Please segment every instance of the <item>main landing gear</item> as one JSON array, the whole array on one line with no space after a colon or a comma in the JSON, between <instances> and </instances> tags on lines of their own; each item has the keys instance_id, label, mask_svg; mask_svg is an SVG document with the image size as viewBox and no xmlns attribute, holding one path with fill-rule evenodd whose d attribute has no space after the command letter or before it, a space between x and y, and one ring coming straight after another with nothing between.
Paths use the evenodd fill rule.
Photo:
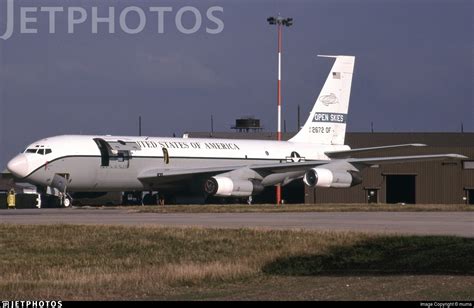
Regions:
<instances>
[{"instance_id":1,"label":"main landing gear","mask_svg":"<svg viewBox=\"0 0 474 308\"><path fill-rule=\"evenodd\" d=\"M151 192L145 195L142 200L142 205L157 205L158 201L158 198L156 193L154 194Z\"/></svg>"}]
</instances>

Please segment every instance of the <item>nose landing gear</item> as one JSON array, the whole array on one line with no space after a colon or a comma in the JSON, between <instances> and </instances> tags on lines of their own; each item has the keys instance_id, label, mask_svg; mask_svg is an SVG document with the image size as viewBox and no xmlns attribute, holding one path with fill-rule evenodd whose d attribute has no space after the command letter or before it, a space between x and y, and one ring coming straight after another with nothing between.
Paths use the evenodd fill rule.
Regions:
<instances>
[{"instance_id":1,"label":"nose landing gear","mask_svg":"<svg viewBox=\"0 0 474 308\"><path fill-rule=\"evenodd\" d=\"M67 186L70 180L70 178L69 174L55 174L52 181L51 186L51 187L55 188L60 191L59 192L59 196L60 206L66 208L70 207L72 204L72 198L67 192Z\"/></svg>"},{"instance_id":2,"label":"nose landing gear","mask_svg":"<svg viewBox=\"0 0 474 308\"><path fill-rule=\"evenodd\" d=\"M59 200L60 198L60 206L65 208L69 208L72 204L72 200L73 201L71 196L65 192L64 193L60 193Z\"/></svg>"}]
</instances>

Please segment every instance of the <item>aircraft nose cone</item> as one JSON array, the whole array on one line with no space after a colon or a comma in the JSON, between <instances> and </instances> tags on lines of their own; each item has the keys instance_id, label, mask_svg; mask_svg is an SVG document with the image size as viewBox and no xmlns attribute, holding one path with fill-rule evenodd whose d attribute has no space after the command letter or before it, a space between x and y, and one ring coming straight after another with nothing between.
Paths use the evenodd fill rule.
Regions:
<instances>
[{"instance_id":1,"label":"aircraft nose cone","mask_svg":"<svg viewBox=\"0 0 474 308\"><path fill-rule=\"evenodd\" d=\"M29 172L28 160L24 154L20 154L15 157L11 160L9 162L7 166L7 168L14 176L19 178L23 178L27 176Z\"/></svg>"}]
</instances>

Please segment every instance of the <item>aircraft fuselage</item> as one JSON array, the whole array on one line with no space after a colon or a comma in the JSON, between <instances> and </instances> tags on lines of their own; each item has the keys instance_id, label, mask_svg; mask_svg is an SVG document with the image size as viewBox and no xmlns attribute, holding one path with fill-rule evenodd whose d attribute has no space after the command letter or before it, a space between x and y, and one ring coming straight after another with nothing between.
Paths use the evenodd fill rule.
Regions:
<instances>
[{"instance_id":1,"label":"aircraft fuselage","mask_svg":"<svg viewBox=\"0 0 474 308\"><path fill-rule=\"evenodd\" d=\"M232 166L237 168L255 164L270 164L317 160L330 160L323 152L349 149L349 146L317 146L313 144L296 143L285 141L215 139L140 137L105 136L66 135L43 139L33 143L23 152L10 161L8 168L16 177L40 186L50 186L55 175L66 175L69 180L67 187L69 191L110 191L143 190L151 189L148 185L138 179L140 174L152 168L171 170L176 169L180 170L190 168ZM108 153L102 152L96 140L117 140L124 143L123 150L109 149ZM162 187L155 187L156 190L169 188L164 183Z\"/></svg>"}]
</instances>

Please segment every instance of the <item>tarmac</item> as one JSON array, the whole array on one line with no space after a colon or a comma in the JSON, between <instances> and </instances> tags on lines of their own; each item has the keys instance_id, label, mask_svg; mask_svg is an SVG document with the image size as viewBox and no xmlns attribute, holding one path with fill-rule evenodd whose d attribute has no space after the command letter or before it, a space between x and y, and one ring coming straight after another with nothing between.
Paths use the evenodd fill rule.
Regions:
<instances>
[{"instance_id":1,"label":"tarmac","mask_svg":"<svg viewBox=\"0 0 474 308\"><path fill-rule=\"evenodd\" d=\"M170 214L156 213L138 213L134 210L125 209L89 208L69 208L67 209L32 209L4 210L0 211L0 223L17 224L72 224L105 225L147 226L168 227L238 228L281 229L295 229L325 231L350 231L376 233L389 233L421 235L452 235L466 237L474 237L474 212L315 212L293 213L174 213Z\"/></svg>"}]
</instances>

